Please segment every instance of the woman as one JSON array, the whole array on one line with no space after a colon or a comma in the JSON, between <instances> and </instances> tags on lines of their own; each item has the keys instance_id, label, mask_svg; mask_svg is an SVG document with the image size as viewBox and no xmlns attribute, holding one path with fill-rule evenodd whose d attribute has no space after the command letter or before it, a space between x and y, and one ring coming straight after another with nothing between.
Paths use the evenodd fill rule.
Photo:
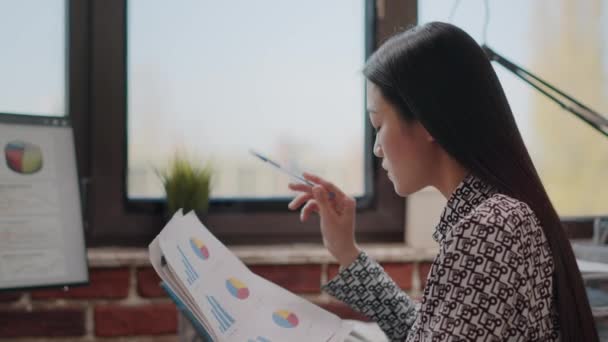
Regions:
<instances>
[{"instance_id":1,"label":"woman","mask_svg":"<svg viewBox=\"0 0 608 342\"><path fill-rule=\"evenodd\" d=\"M329 293L376 321L392 341L455 341L468 340L491 341L597 341L597 335L581 277L569 242L526 149L501 86L489 60L476 42L462 30L449 24L435 22L410 29L388 40L371 57L364 70L367 81L367 101L370 120L377 132L374 150L399 196L406 196L428 186L436 187L448 200L433 236L439 245L439 252L430 270L421 303L414 303L365 252L359 249L354 239L355 200L330 183L314 175L304 176L317 185L290 184L291 189L300 192L288 207L293 210L304 204L300 218L305 221L314 211L320 215L324 244L341 265L339 274L322 288Z\"/></svg>"}]
</instances>

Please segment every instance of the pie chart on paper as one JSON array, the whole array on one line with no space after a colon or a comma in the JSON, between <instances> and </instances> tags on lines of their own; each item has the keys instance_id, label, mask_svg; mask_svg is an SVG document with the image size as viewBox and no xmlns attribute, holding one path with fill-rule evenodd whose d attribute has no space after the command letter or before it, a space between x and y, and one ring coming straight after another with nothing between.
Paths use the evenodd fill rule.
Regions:
<instances>
[{"instance_id":1,"label":"pie chart on paper","mask_svg":"<svg viewBox=\"0 0 608 342\"><path fill-rule=\"evenodd\" d=\"M190 238L190 245L196 255L203 260L205 260L209 258L209 251L205 244L199 239L195 237L191 237L193 238Z\"/></svg>"},{"instance_id":2,"label":"pie chart on paper","mask_svg":"<svg viewBox=\"0 0 608 342\"><path fill-rule=\"evenodd\" d=\"M226 282L226 286L230 294L234 297L242 300L248 298L249 294L249 290L247 286L242 282L239 280L235 278L229 278Z\"/></svg>"},{"instance_id":3,"label":"pie chart on paper","mask_svg":"<svg viewBox=\"0 0 608 342\"><path fill-rule=\"evenodd\" d=\"M43 159L42 152L39 146L34 144L19 140L9 142L5 145L4 152L7 166L15 172L22 174L33 174L41 170L43 165Z\"/></svg>"},{"instance_id":4,"label":"pie chart on paper","mask_svg":"<svg viewBox=\"0 0 608 342\"><path fill-rule=\"evenodd\" d=\"M286 328L294 328L298 325L299 321L296 315L293 313L286 310L279 310L273 313L273 319L275 323L281 327Z\"/></svg>"}]
</instances>

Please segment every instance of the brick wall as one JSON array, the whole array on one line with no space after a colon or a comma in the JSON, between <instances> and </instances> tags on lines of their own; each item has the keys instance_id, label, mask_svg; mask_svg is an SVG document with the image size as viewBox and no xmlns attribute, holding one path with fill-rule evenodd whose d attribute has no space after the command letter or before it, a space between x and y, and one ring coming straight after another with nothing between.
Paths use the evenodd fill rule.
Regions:
<instances>
[{"instance_id":1,"label":"brick wall","mask_svg":"<svg viewBox=\"0 0 608 342\"><path fill-rule=\"evenodd\" d=\"M0 293L0 341L94 341L101 337L105 341L121 340L156 341L177 341L178 324L176 308L158 285L159 279L152 268L140 262L113 267L94 267L90 269L90 282L88 286L76 287L65 290L36 290L21 292ZM336 274L338 266L330 263L294 263L290 264L250 264L252 271L314 302L344 318L355 319L366 319L341 303L320 292L320 285ZM415 297L419 295L429 269L427 261L382 263L386 270L401 287Z\"/></svg>"}]
</instances>

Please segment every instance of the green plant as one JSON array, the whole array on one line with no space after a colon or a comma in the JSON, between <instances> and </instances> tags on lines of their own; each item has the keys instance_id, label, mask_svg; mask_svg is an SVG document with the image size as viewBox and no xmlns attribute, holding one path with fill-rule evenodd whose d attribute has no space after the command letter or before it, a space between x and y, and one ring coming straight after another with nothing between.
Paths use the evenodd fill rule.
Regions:
<instances>
[{"instance_id":1,"label":"green plant","mask_svg":"<svg viewBox=\"0 0 608 342\"><path fill-rule=\"evenodd\" d=\"M176 154L169 163L168 167L164 170L157 171L163 185L166 194L167 208L167 214L170 218L178 209L183 208L184 214L192 210L199 214L203 214L207 213L211 186L212 169L209 163L202 166L198 163L193 162L189 160L182 154Z\"/></svg>"}]
</instances>

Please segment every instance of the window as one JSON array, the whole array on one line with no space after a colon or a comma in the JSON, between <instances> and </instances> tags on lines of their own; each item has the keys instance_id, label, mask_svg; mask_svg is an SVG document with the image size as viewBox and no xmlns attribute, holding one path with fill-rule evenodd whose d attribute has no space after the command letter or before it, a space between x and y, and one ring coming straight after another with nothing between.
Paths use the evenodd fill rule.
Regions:
<instances>
[{"instance_id":1,"label":"window","mask_svg":"<svg viewBox=\"0 0 608 342\"><path fill-rule=\"evenodd\" d=\"M518 0L506 2L489 0L489 21L486 42L493 50L540 77L601 113L608 113L608 23L605 19L608 15L608 6L601 0L580 2L575 0L550 0L534 1ZM608 159L608 141L606 137L560 107L498 64L494 64L528 149L547 190L561 217L608 215ZM481 44L484 15L484 1L461 1L451 21L466 30ZM419 3L419 22L448 21L453 3L424 0Z\"/></svg>"},{"instance_id":2,"label":"window","mask_svg":"<svg viewBox=\"0 0 608 342\"><path fill-rule=\"evenodd\" d=\"M67 43L67 15L66 4L65 0L50 0L42 2L34 0L24 0L12 1L0 1L0 44L2 48L2 62L0 68L0 113L52 116L63 116L68 114L67 93L66 47Z\"/></svg>"},{"instance_id":3,"label":"window","mask_svg":"<svg viewBox=\"0 0 608 342\"><path fill-rule=\"evenodd\" d=\"M366 59L366 0L284 2L279 0L260 3L246 0L226 3L185 0L174 2L143 0L128 0L127 5L127 130L128 154L127 195L130 200L164 198L164 191L155 171L163 166L178 151L187 152L194 158L210 160L215 168L212 200L286 198L294 195L287 187L288 177L276 172L249 154L250 147L295 170L313 171L333 180L351 195L361 197L372 192L364 186L371 183L372 169L366 170L373 157L366 148L364 79L360 71Z\"/></svg>"},{"instance_id":4,"label":"window","mask_svg":"<svg viewBox=\"0 0 608 342\"><path fill-rule=\"evenodd\" d=\"M146 245L163 225L161 191L150 171L161 164L176 146L184 146L197 157L213 159L223 168L213 201L205 222L223 242L234 244L301 242L321 242L317 221L299 223L298 215L287 210L286 179L263 186L251 185L251 180L262 181L281 177L276 172L247 155L248 148L256 149L291 167L319 172L361 198L357 237L359 241L402 241L406 207L372 156L372 130L365 116L363 80L360 75L366 49L370 51L374 42L384 40L397 26L415 22L415 0L381 3L376 17L376 1L342 2L296 2L285 8L284 2L258 3L253 8L244 0L239 6L185 1L175 2L165 9L166 3L115 0L90 2L91 23L90 112L88 125L91 138L89 153L90 185L88 189L89 245ZM238 139L226 139L214 135L226 125L233 125ZM318 128L319 135L315 137L293 127ZM352 124L337 130L334 125L348 118ZM330 167L318 162L340 158ZM310 42L314 37L325 39L317 45ZM292 19L295 12L309 21ZM343 24L349 32L340 36ZM321 115L325 121L312 125ZM175 137L178 129L184 130L182 136ZM204 9L189 6L213 6ZM313 54L319 48L324 54ZM340 165L347 158L348 166ZM195 125L199 130L188 130Z\"/></svg>"}]
</instances>

